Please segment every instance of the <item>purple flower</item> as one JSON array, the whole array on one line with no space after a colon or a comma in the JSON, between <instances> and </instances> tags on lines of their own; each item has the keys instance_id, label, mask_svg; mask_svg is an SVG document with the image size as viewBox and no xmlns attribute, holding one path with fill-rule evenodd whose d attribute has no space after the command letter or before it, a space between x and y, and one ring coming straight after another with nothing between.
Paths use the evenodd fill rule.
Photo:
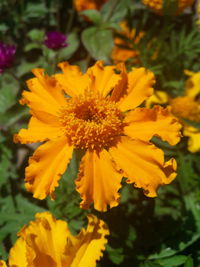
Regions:
<instances>
[{"instance_id":1,"label":"purple flower","mask_svg":"<svg viewBox=\"0 0 200 267\"><path fill-rule=\"evenodd\" d=\"M63 34L59 32L55 31L51 31L53 32L47 32L45 37L44 44L50 49L56 50L64 47L68 46L67 41L67 37Z\"/></svg>"},{"instance_id":2,"label":"purple flower","mask_svg":"<svg viewBox=\"0 0 200 267\"><path fill-rule=\"evenodd\" d=\"M14 60L14 55L16 51L16 46L14 45L10 45L2 43L0 43L0 73L3 73L5 69L10 67L12 66L13 58Z\"/></svg>"}]
</instances>

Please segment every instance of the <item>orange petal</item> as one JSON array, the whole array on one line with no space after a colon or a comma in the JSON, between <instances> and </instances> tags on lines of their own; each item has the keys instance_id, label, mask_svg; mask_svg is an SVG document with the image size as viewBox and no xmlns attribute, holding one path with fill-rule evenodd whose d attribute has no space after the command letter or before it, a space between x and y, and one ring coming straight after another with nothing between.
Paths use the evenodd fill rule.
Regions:
<instances>
[{"instance_id":1,"label":"orange petal","mask_svg":"<svg viewBox=\"0 0 200 267\"><path fill-rule=\"evenodd\" d=\"M164 155L163 151L159 149L152 144L142 141L136 140L132 140L127 137L122 137L121 142L117 143L117 147L113 147L109 149L111 155L118 166L123 170L126 177L128 178L127 183L134 183L135 188L136 187L145 189L145 194L150 197L155 197L157 188L161 185L170 183L174 179L176 175L175 171L176 169L176 163L174 159L172 159L168 162L164 162Z\"/></svg>"},{"instance_id":2,"label":"orange petal","mask_svg":"<svg viewBox=\"0 0 200 267\"><path fill-rule=\"evenodd\" d=\"M90 78L92 82L91 86L92 90L93 90L100 93L101 96L106 97L114 87L118 84L119 80L121 80L121 75L115 73L116 66L104 66L102 61L97 61L95 65L88 69L87 74Z\"/></svg>"},{"instance_id":3,"label":"orange petal","mask_svg":"<svg viewBox=\"0 0 200 267\"><path fill-rule=\"evenodd\" d=\"M115 87L112 92L111 96L111 100L117 102L127 93L128 83L128 77L125 65L123 64L125 63L119 63L116 67L120 72L121 79L117 85Z\"/></svg>"},{"instance_id":4,"label":"orange petal","mask_svg":"<svg viewBox=\"0 0 200 267\"><path fill-rule=\"evenodd\" d=\"M56 79L61 87L66 93L67 94L72 97L77 96L81 94L84 94L85 91L88 87L90 83L90 79L89 78L86 74L82 74L79 67L77 66L70 65L68 62L63 62L57 65L60 67L63 72L62 74L57 74L55 75Z\"/></svg>"},{"instance_id":5,"label":"orange petal","mask_svg":"<svg viewBox=\"0 0 200 267\"><path fill-rule=\"evenodd\" d=\"M72 156L73 147L68 145L66 136L54 141L49 141L38 148L37 149L29 160L29 165L26 169L25 175L26 187L28 191L33 192L33 197L40 199L44 199L49 193L52 199L54 196L54 191L57 186L61 176L65 171L70 160Z\"/></svg>"},{"instance_id":6,"label":"orange petal","mask_svg":"<svg viewBox=\"0 0 200 267\"><path fill-rule=\"evenodd\" d=\"M18 235L19 237L10 252L9 261L10 267L56 267L69 266L74 267L96 266L96 261L99 260L102 255L102 250L104 250L107 240L105 236L109 234L107 226L104 222L93 215L88 215L88 225L87 230L83 228L77 236L73 236L70 232L67 223L61 220L57 220L48 212L36 213L36 219L32 221L26 226L22 228ZM3 267L6 267L5 263L1 261Z\"/></svg>"},{"instance_id":7,"label":"orange petal","mask_svg":"<svg viewBox=\"0 0 200 267\"><path fill-rule=\"evenodd\" d=\"M11 249L9 255L9 266L11 267L15 266L16 267L26 267L31 265L28 265L29 261L28 263L27 256L28 256L32 258L34 257L34 253L29 250L27 251L26 244L26 243L23 238L19 238ZM29 255L26 254L28 254L27 252L29 252Z\"/></svg>"},{"instance_id":8,"label":"orange petal","mask_svg":"<svg viewBox=\"0 0 200 267\"><path fill-rule=\"evenodd\" d=\"M85 209L89 208L90 203L94 202L94 206L96 210L103 211L107 211L107 206L108 204L111 208L118 205L119 201L119 195L118 191L121 186L120 182L121 182L122 175L117 172L114 168L112 160L107 151L103 149L100 153L87 151L85 155L82 159L80 167L80 172L77 180L76 181L77 190L80 194L82 198L81 207Z\"/></svg>"},{"instance_id":9,"label":"orange petal","mask_svg":"<svg viewBox=\"0 0 200 267\"><path fill-rule=\"evenodd\" d=\"M155 78L153 73L143 68L133 68L131 72L128 73L128 85L127 94L119 103L119 107L121 111L125 111L133 109L138 106L146 99L153 94L153 90L152 86L155 82Z\"/></svg>"},{"instance_id":10,"label":"orange petal","mask_svg":"<svg viewBox=\"0 0 200 267\"><path fill-rule=\"evenodd\" d=\"M28 127L28 129L21 129L19 133L14 135L14 142L16 143L20 143L24 144L40 142L55 139L61 136L63 136L63 133L59 127L59 123L57 119L55 119L57 118L52 116L50 119L49 115L51 115L47 113L44 117L45 119L45 123L41 121L34 117L31 117ZM49 117L49 121L48 120Z\"/></svg>"},{"instance_id":11,"label":"orange petal","mask_svg":"<svg viewBox=\"0 0 200 267\"><path fill-rule=\"evenodd\" d=\"M69 230L66 222L61 220L57 220L48 212L44 212L42 213L36 213L36 221L31 221L27 227L23 228L19 234L21 239L24 239L26 243L26 248L32 249L36 257L30 259L30 254L29 257L25 254L29 261L31 266L42 266L46 267L46 266L50 267L61 266L68 266L64 264L67 258L67 253L70 253L70 251L66 251L67 242L71 243L74 238L71 234Z\"/></svg>"},{"instance_id":12,"label":"orange petal","mask_svg":"<svg viewBox=\"0 0 200 267\"><path fill-rule=\"evenodd\" d=\"M76 238L73 249L71 249L71 257L72 261L69 263L72 263L64 266L78 267L76 266L84 267L88 266L95 267L96 265L96 261L100 259L102 255L102 250L105 250L105 244L107 243L107 239L104 237L109 234L109 231L106 224L95 216L91 214L89 215L88 216L88 225L87 229L82 229L82 230Z\"/></svg>"},{"instance_id":13,"label":"orange petal","mask_svg":"<svg viewBox=\"0 0 200 267\"><path fill-rule=\"evenodd\" d=\"M30 91L23 91L22 95L23 97L20 103L22 104L26 104L34 111L45 111L51 114L56 115L59 110L60 106L65 105L66 101L64 95L62 91L58 85L54 77L49 77L45 75L44 74L44 70L42 69L34 69L33 72L37 78L33 78L27 81L27 84Z\"/></svg>"},{"instance_id":14,"label":"orange petal","mask_svg":"<svg viewBox=\"0 0 200 267\"><path fill-rule=\"evenodd\" d=\"M129 136L134 139L145 140L143 141L148 141L154 136L159 136L162 140L166 141L172 145L174 145L178 143L180 139L181 134L180 132L181 126L178 121L170 112L167 108L163 108L159 106L154 106L152 109L138 108L134 110L127 114L125 121L129 124L124 129L125 134Z\"/></svg>"}]
</instances>

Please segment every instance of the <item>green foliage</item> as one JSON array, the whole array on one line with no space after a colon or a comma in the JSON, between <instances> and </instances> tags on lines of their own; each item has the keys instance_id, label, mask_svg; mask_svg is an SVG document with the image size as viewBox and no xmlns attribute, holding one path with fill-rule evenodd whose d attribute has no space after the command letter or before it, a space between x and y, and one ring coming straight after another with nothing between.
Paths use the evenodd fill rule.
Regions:
<instances>
[{"instance_id":1,"label":"green foliage","mask_svg":"<svg viewBox=\"0 0 200 267\"><path fill-rule=\"evenodd\" d=\"M176 267L197 267L200 263L200 167L199 163L200 153L190 153L187 148L188 138L184 136L180 143L173 147L155 137L152 141L164 151L167 158L176 157L178 167L177 176L174 182L159 189L157 198L153 199L145 197L141 189L136 189L122 181L123 186L120 190L121 198L120 205L103 213L95 211L92 205L88 211L80 209L80 196L76 190L75 182L82 155L79 150L75 152L66 172L61 179L55 193L56 197L54 201L49 198L42 201L34 199L31 194L25 191L23 179L29 156L33 154L33 147L29 145L17 145L13 143L13 134L22 128L26 128L30 114L28 108L19 105L18 101L21 97L22 90L26 89L26 80L32 77L31 68L45 68L45 72L50 75L58 72L57 63L67 60L72 64L80 66L83 71L93 64L95 60L104 60L106 64L113 64L111 56L112 50L115 45L115 37L121 38L125 43L117 47L138 50L139 60L133 61L131 57L125 62L128 70L134 67L145 67L150 69L155 73L156 81L155 88L168 93L173 98L184 94L186 77L184 73L185 69L196 72L200 71L200 29L196 22L196 15L194 6L179 16L169 16L176 9L177 1L163 1L165 16L158 16L142 4L140 0L109 0L98 10L85 10L79 13L75 11L72 1L40 0L7 1L3 0L0 3L0 38L2 42L11 43L17 45L17 51L12 66L0 75L0 250L0 258L7 259L9 250L15 242L17 233L23 225L34 219L35 213L48 210L58 218L67 221L73 234L77 234L86 223L86 217L88 213L93 213L106 222L110 230L106 252L97 266ZM45 32L55 30L64 33L67 37L68 46L58 50L51 50L44 45ZM120 33L120 23L126 19L130 28L135 30L136 34L132 39ZM183 121L199 130L199 122L183 120ZM141 30L144 34L139 42L135 42Z\"/></svg>"},{"instance_id":2,"label":"green foliage","mask_svg":"<svg viewBox=\"0 0 200 267\"><path fill-rule=\"evenodd\" d=\"M128 7L130 3L130 0L121 1L117 0L111 0L104 5L100 11L92 10L86 10L81 13L89 19L94 23L95 26L89 27L82 32L81 38L84 45L87 50L92 57L97 60L104 60L105 62L109 62L110 55L114 46L113 41L113 29L119 28L117 22L121 21L126 15L128 11Z\"/></svg>"},{"instance_id":3,"label":"green foliage","mask_svg":"<svg viewBox=\"0 0 200 267\"><path fill-rule=\"evenodd\" d=\"M94 58L98 60L101 59L107 61L111 52L113 47L112 32L111 30L107 29L100 29L96 27L90 27L83 32L82 37L82 41L85 47L91 55Z\"/></svg>"}]
</instances>

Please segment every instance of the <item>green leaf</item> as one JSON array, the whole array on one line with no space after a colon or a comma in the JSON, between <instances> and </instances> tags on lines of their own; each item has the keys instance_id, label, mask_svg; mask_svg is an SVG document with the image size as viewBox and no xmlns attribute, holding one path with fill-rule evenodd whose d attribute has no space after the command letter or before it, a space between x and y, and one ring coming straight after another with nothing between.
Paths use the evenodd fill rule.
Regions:
<instances>
[{"instance_id":1,"label":"green leaf","mask_svg":"<svg viewBox=\"0 0 200 267\"><path fill-rule=\"evenodd\" d=\"M131 4L132 6L132 1L130 0L122 0L124 1L116 0L111 0L104 4L103 6L100 12L101 12L102 16L104 22L119 22L123 20L123 19L126 15L130 6Z\"/></svg>"},{"instance_id":2,"label":"green leaf","mask_svg":"<svg viewBox=\"0 0 200 267\"><path fill-rule=\"evenodd\" d=\"M78 48L79 46L79 41L78 37L76 33L71 33L67 36L67 40L68 46L65 48L60 49L58 53L59 57L59 60L68 60Z\"/></svg>"},{"instance_id":3,"label":"green leaf","mask_svg":"<svg viewBox=\"0 0 200 267\"><path fill-rule=\"evenodd\" d=\"M33 3L29 2L26 9L26 16L27 18L31 18L44 17L45 15L48 11L46 8L45 3L46 2L37 3Z\"/></svg>"},{"instance_id":4,"label":"green leaf","mask_svg":"<svg viewBox=\"0 0 200 267\"><path fill-rule=\"evenodd\" d=\"M101 14L98 10L92 9L89 10L85 10L80 13L80 14L85 16L91 20L94 24L99 24L103 21L102 20Z\"/></svg>"},{"instance_id":5,"label":"green leaf","mask_svg":"<svg viewBox=\"0 0 200 267\"><path fill-rule=\"evenodd\" d=\"M111 246L107 245L106 252L107 250L108 256L113 263L117 265L121 264L123 262L124 258L123 248L112 248Z\"/></svg>"},{"instance_id":6,"label":"green leaf","mask_svg":"<svg viewBox=\"0 0 200 267\"><path fill-rule=\"evenodd\" d=\"M3 87L0 90L0 113L5 113L9 108L15 104L16 100L16 93L17 95L16 84L14 83L12 84L7 84L7 87L4 83Z\"/></svg>"},{"instance_id":7,"label":"green leaf","mask_svg":"<svg viewBox=\"0 0 200 267\"><path fill-rule=\"evenodd\" d=\"M29 43L24 47L24 51L27 52L33 49L41 49L42 47L42 45L37 43Z\"/></svg>"},{"instance_id":8,"label":"green leaf","mask_svg":"<svg viewBox=\"0 0 200 267\"><path fill-rule=\"evenodd\" d=\"M112 31L108 29L103 29L95 27L91 27L83 31L82 36L82 41L85 47L92 57L97 60L101 60L108 61L113 47L113 44Z\"/></svg>"},{"instance_id":9,"label":"green leaf","mask_svg":"<svg viewBox=\"0 0 200 267\"><path fill-rule=\"evenodd\" d=\"M0 32L3 33L4 33L9 29L7 25L5 24L0 24Z\"/></svg>"},{"instance_id":10,"label":"green leaf","mask_svg":"<svg viewBox=\"0 0 200 267\"><path fill-rule=\"evenodd\" d=\"M42 57L38 58L35 62L28 62L24 60L21 63L20 68L17 69L17 75L20 77L28 73L30 74L32 69L39 67L42 67L44 62L44 59Z\"/></svg>"},{"instance_id":11,"label":"green leaf","mask_svg":"<svg viewBox=\"0 0 200 267\"><path fill-rule=\"evenodd\" d=\"M28 35L29 38L33 41L38 42L42 42L44 38L44 30L32 29L34 30L29 31L27 35Z\"/></svg>"},{"instance_id":12,"label":"green leaf","mask_svg":"<svg viewBox=\"0 0 200 267\"><path fill-rule=\"evenodd\" d=\"M196 233L191 236L189 241L184 243L185 242L180 242L179 247L176 249L172 249L174 248L167 247L163 249L162 249L160 253L156 253L149 256L149 259L159 259L172 256L182 251L191 245L195 242L200 239L200 233Z\"/></svg>"},{"instance_id":13,"label":"green leaf","mask_svg":"<svg viewBox=\"0 0 200 267\"><path fill-rule=\"evenodd\" d=\"M8 182L8 178L11 177L13 177L15 173L14 171L15 165L14 167L11 161L12 157L12 153L10 149L3 144L1 144L0 147L0 186L4 185L3 184Z\"/></svg>"},{"instance_id":14,"label":"green leaf","mask_svg":"<svg viewBox=\"0 0 200 267\"><path fill-rule=\"evenodd\" d=\"M158 263L162 266L167 267L174 267L179 266L185 263L187 259L187 256L183 255L179 255L175 256L163 259L157 260L156 263Z\"/></svg>"},{"instance_id":15,"label":"green leaf","mask_svg":"<svg viewBox=\"0 0 200 267\"><path fill-rule=\"evenodd\" d=\"M195 267L194 264L193 260L191 256L188 256L186 261L184 265L184 267Z\"/></svg>"}]
</instances>

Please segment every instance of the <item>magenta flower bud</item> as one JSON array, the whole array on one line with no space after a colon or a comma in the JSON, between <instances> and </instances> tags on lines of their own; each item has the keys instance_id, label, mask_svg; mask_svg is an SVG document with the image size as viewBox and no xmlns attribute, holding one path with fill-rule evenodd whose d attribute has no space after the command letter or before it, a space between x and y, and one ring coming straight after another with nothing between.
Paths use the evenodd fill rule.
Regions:
<instances>
[{"instance_id":1,"label":"magenta flower bud","mask_svg":"<svg viewBox=\"0 0 200 267\"><path fill-rule=\"evenodd\" d=\"M64 47L68 46L67 41L67 37L63 34L59 32L55 31L51 31L53 32L47 32L45 37L44 44L50 49L57 50Z\"/></svg>"},{"instance_id":2,"label":"magenta flower bud","mask_svg":"<svg viewBox=\"0 0 200 267\"><path fill-rule=\"evenodd\" d=\"M14 45L10 45L2 43L0 43L0 73L3 73L5 69L6 69L12 66L13 61L15 52L16 52L16 46Z\"/></svg>"}]
</instances>

